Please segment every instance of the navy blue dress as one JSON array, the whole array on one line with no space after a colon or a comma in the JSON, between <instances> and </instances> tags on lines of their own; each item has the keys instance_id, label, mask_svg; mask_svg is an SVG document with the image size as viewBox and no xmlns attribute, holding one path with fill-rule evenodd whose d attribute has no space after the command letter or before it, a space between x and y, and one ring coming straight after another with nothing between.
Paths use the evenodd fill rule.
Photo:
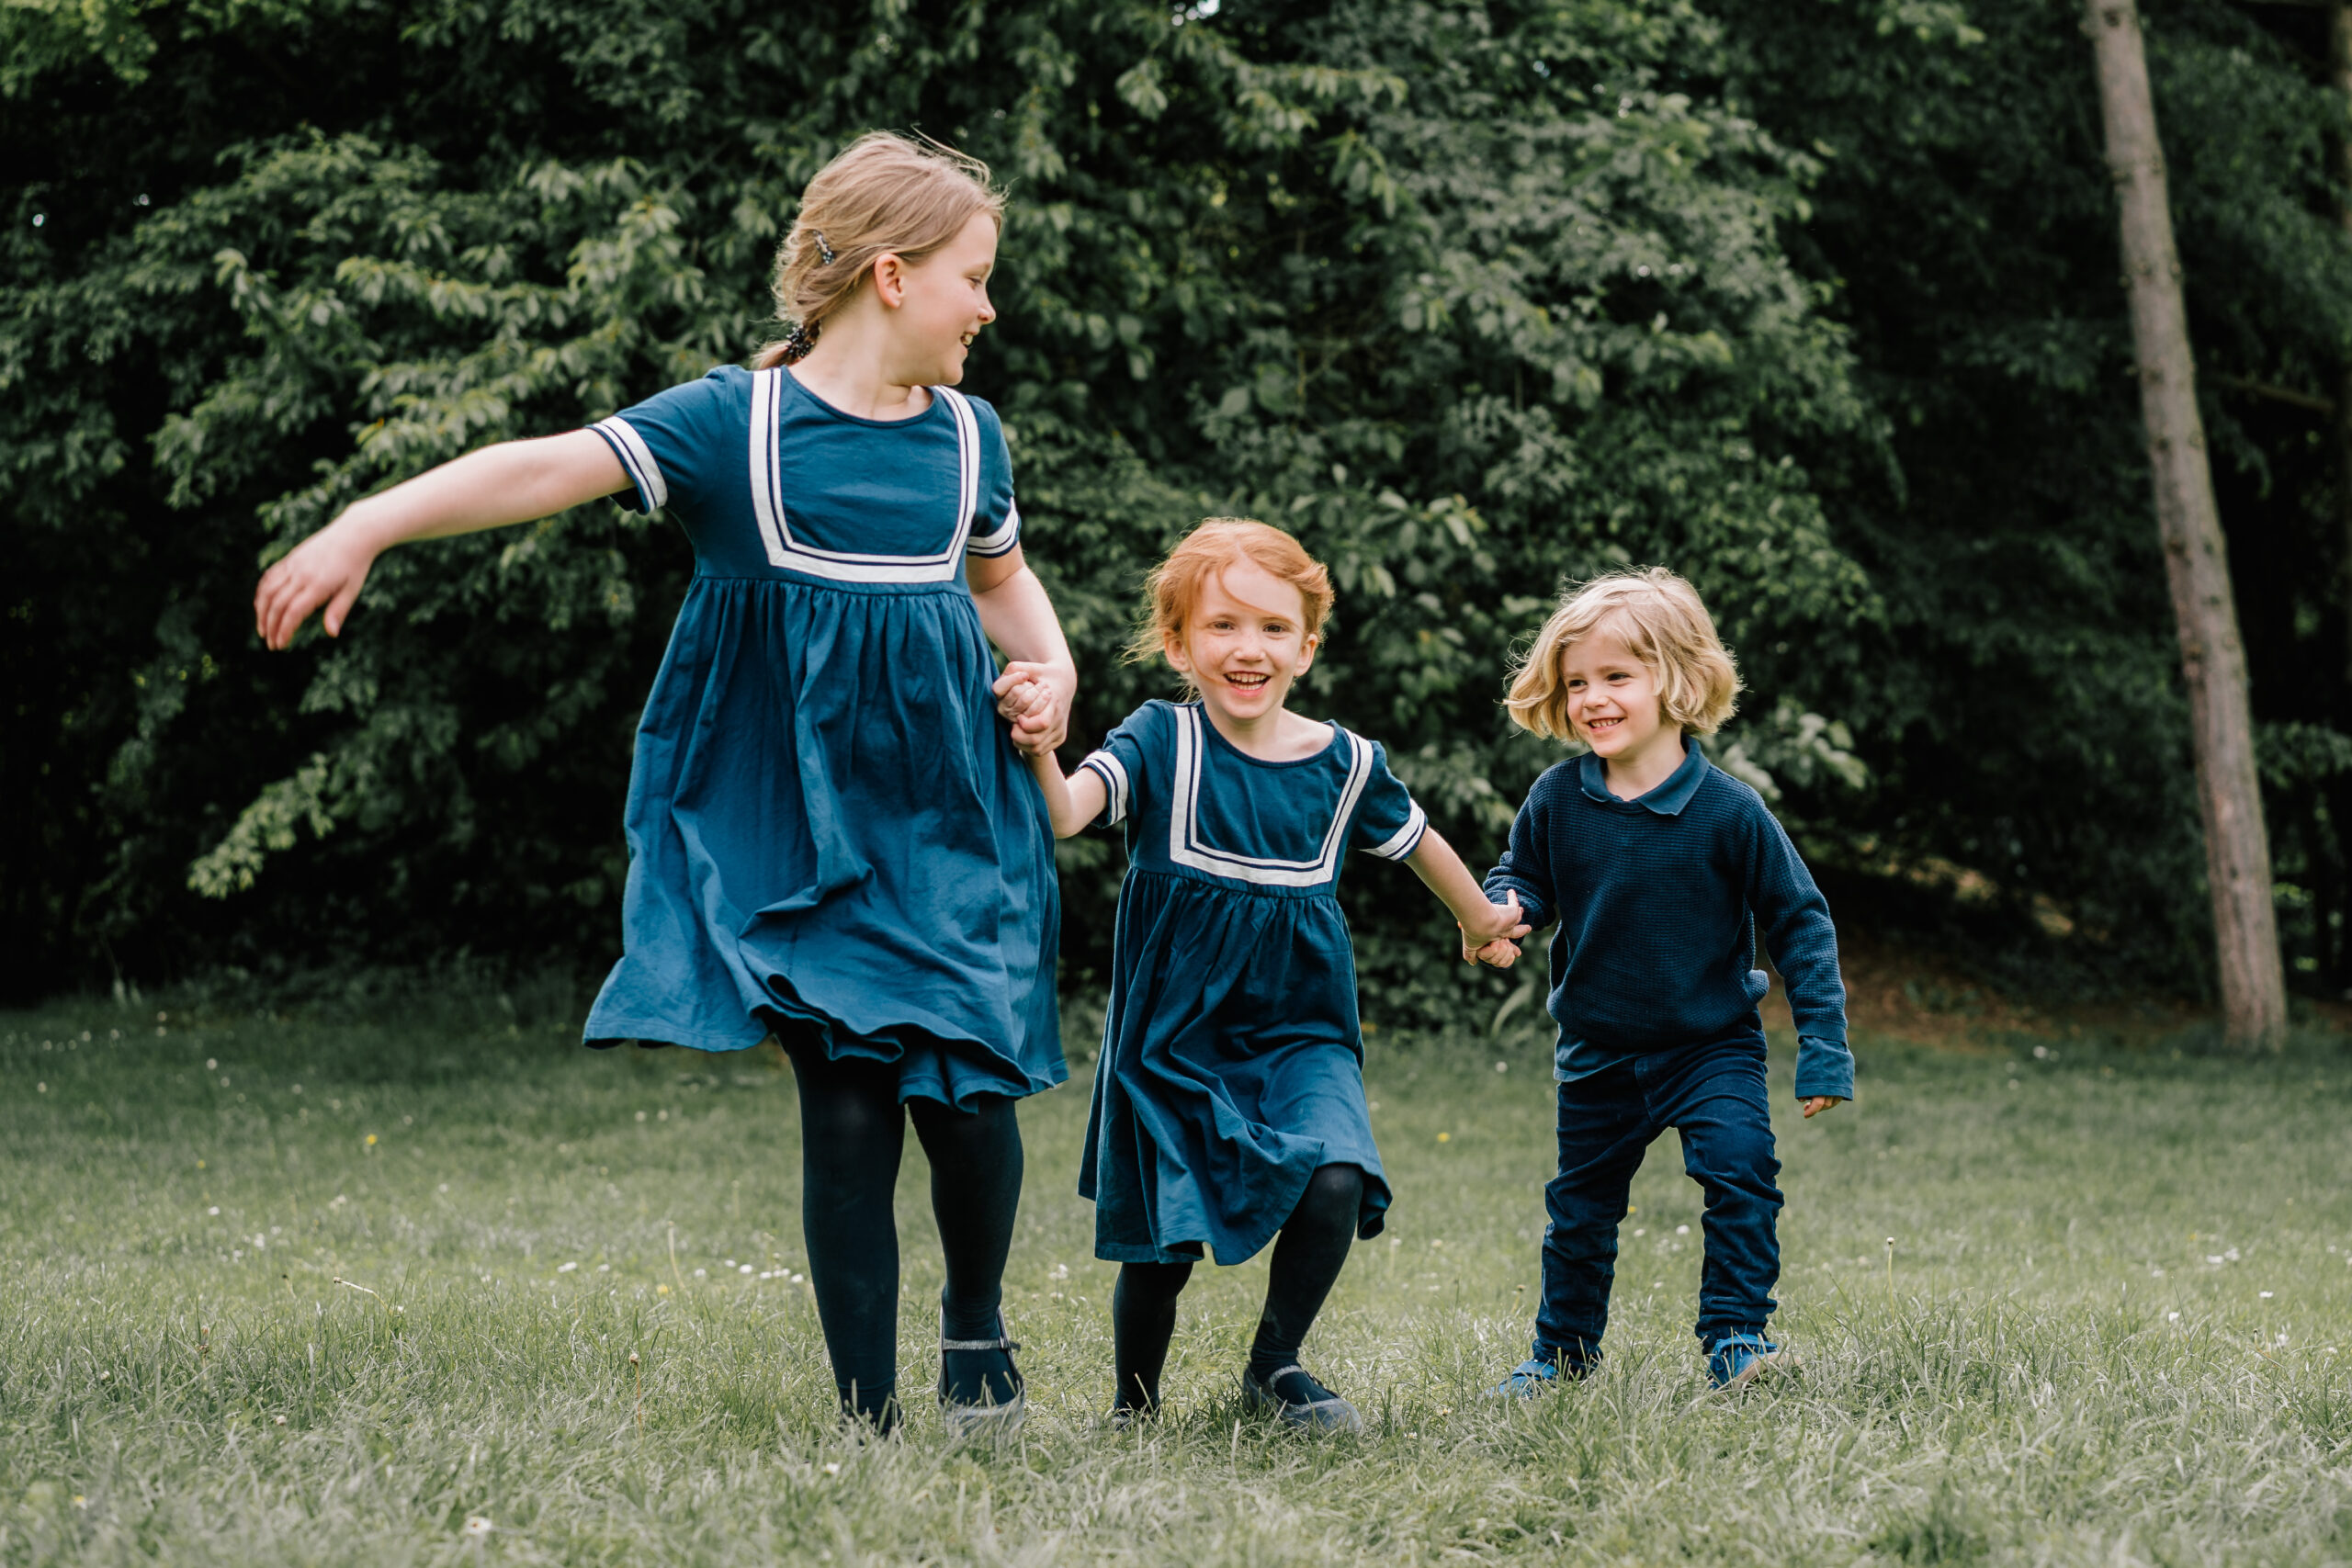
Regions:
<instances>
[{"instance_id":1,"label":"navy blue dress","mask_svg":"<svg viewBox=\"0 0 2352 1568\"><path fill-rule=\"evenodd\" d=\"M1221 738L1198 704L1149 703L1128 717L1083 764L1106 784L1105 825L1125 824L1129 863L1118 908L1111 995L1079 1190L1097 1203L1097 1256L1110 1260L1167 1263L1197 1259L1205 1245L1220 1265L1239 1263L1261 1249L1289 1217L1317 1166L1352 1163L1365 1174L1360 1235L1377 1235L1390 1199L1364 1102L1353 953L1335 886L1351 847L1395 861L1410 856L1427 829L1424 814L1387 768L1382 748L1334 724L1329 746L1308 759L1277 762L1251 758Z\"/></svg>"},{"instance_id":2,"label":"navy blue dress","mask_svg":"<svg viewBox=\"0 0 2352 1568\"><path fill-rule=\"evenodd\" d=\"M697 567L639 728L624 824L631 861L624 899L624 955L606 980L584 1031L590 1043L638 1039L725 1052L756 1045L780 1020L813 1022L829 1055L897 1064L899 1094L967 1108L976 1095L1023 1096L1064 1080L1054 986L1058 910L1050 828L1040 792L993 707L996 668L962 574L966 555L1002 556L1019 542L1009 457L989 406L940 387L924 414L894 423L858 419L823 404L785 371L729 367L652 398L595 426L632 478L641 511L670 510L693 541Z\"/></svg>"}]
</instances>

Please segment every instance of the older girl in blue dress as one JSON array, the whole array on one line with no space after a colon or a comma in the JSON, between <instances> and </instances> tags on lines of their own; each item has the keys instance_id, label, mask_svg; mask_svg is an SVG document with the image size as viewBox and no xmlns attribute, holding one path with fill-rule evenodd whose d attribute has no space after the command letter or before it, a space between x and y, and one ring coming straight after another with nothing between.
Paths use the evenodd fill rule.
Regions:
<instances>
[{"instance_id":1,"label":"older girl in blue dress","mask_svg":"<svg viewBox=\"0 0 2352 1568\"><path fill-rule=\"evenodd\" d=\"M1515 904L1493 905L1390 771L1376 742L1288 710L1290 687L1311 665L1333 597L1327 572L1287 535L1256 521L1210 520L1183 541L1150 579L1151 613L1136 651L1164 657L1191 687L1191 701L1147 703L1067 779L1048 750L1033 756L1057 834L1069 837L1091 821L1125 826L1130 862L1119 905L1111 997L1080 1190L1098 1204L1096 1255L1123 1264L1114 1299L1116 1425L1156 1408L1179 1293L1205 1247L1222 1266L1248 1259L1277 1236L1266 1301L1241 1385L1247 1403L1294 1427L1358 1429L1358 1412L1298 1365L1299 1348L1355 1238L1377 1234L1390 1197L1367 1116L1351 949L1335 886L1350 849L1408 863L1453 910L1469 949L1524 930Z\"/></svg>"},{"instance_id":2,"label":"older girl in blue dress","mask_svg":"<svg viewBox=\"0 0 2352 1568\"><path fill-rule=\"evenodd\" d=\"M1002 209L983 166L934 146L877 133L856 141L813 179L781 253L775 292L795 332L746 369L725 366L572 434L489 446L355 505L267 572L256 599L259 628L279 649L313 610L338 634L376 556L390 545L533 520L609 494L677 518L695 551L696 570L638 731L624 829L632 856L623 908L625 951L587 1021L590 1044L632 1039L726 1053L780 1039L800 1087L808 1270L844 1407L886 1428L895 1418L898 1259L892 1198L909 1115L928 1154L946 1266L940 1395L952 1431L1010 1427L1023 1401L997 1306L1023 1167L1014 1101L1064 1079L1053 990L1057 907L1046 818L1015 744L1049 750L1060 739L1076 677L1050 603L1023 561L1006 446L989 406L956 391L972 340L995 317L988 293ZM1019 675L999 681L989 642L1022 662Z\"/></svg>"}]
</instances>

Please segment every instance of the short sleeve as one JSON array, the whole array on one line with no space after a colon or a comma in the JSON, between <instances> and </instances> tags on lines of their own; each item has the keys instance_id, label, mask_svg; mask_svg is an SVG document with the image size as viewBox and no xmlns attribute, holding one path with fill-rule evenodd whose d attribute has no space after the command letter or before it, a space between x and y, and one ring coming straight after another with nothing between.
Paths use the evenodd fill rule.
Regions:
<instances>
[{"instance_id":1,"label":"short sleeve","mask_svg":"<svg viewBox=\"0 0 2352 1568\"><path fill-rule=\"evenodd\" d=\"M989 558L1007 555L1021 543L1020 516L1014 496L1010 455L998 417L988 404L973 399L980 444L981 473L977 507L967 547L967 554Z\"/></svg>"},{"instance_id":2,"label":"short sleeve","mask_svg":"<svg viewBox=\"0 0 2352 1568\"><path fill-rule=\"evenodd\" d=\"M1372 750L1372 764L1351 829L1351 844L1382 858L1399 862L1412 855L1427 830L1426 815L1402 782L1388 770L1384 748L1375 742L1368 742Z\"/></svg>"},{"instance_id":3,"label":"short sleeve","mask_svg":"<svg viewBox=\"0 0 2352 1568\"><path fill-rule=\"evenodd\" d=\"M1151 743L1161 727L1156 707L1148 704L1116 727L1098 749L1082 761L1080 768L1094 773L1105 785L1106 804L1094 825L1110 827L1121 824L1135 810L1137 785L1148 785L1148 759L1155 749Z\"/></svg>"},{"instance_id":4,"label":"short sleeve","mask_svg":"<svg viewBox=\"0 0 2352 1568\"><path fill-rule=\"evenodd\" d=\"M673 505L691 512L697 497L707 491L721 464L730 458L739 465L744 460L740 440L727 441L725 376L729 372L724 367L695 381L669 389L589 427L607 443L631 479L637 501L634 510L649 514Z\"/></svg>"}]
</instances>

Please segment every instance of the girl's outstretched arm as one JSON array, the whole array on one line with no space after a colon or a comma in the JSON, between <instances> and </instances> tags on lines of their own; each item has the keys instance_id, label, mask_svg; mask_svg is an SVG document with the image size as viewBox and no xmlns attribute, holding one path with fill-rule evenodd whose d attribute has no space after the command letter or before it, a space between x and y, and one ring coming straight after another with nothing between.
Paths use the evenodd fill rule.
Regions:
<instances>
[{"instance_id":1,"label":"girl's outstretched arm","mask_svg":"<svg viewBox=\"0 0 2352 1568\"><path fill-rule=\"evenodd\" d=\"M628 477L603 438L588 429L545 438L504 443L480 449L351 505L325 528L307 538L266 572L255 593L256 629L269 649L284 649L310 615L324 606L323 627L329 636L338 636L378 555L394 545L415 539L447 536L533 520L630 487Z\"/></svg>"},{"instance_id":2,"label":"girl's outstretched arm","mask_svg":"<svg viewBox=\"0 0 2352 1568\"><path fill-rule=\"evenodd\" d=\"M1011 713L1014 743L1026 754L1050 753L1064 741L1077 686L1076 669L1050 601L1018 545L1001 557L967 557L966 577L986 636L1012 660L993 688L1002 699L1026 682L1034 687L1022 710Z\"/></svg>"},{"instance_id":3,"label":"girl's outstretched arm","mask_svg":"<svg viewBox=\"0 0 2352 1568\"><path fill-rule=\"evenodd\" d=\"M1107 801L1106 786L1101 777L1092 768L1081 768L1074 778L1065 776L1052 749L1031 754L1031 765L1045 795L1054 833L1057 839L1071 837L1102 814Z\"/></svg>"},{"instance_id":4,"label":"girl's outstretched arm","mask_svg":"<svg viewBox=\"0 0 2352 1568\"><path fill-rule=\"evenodd\" d=\"M1464 961L1474 961L1477 951L1498 939L1506 941L1526 935L1531 928L1523 921L1515 892L1505 905L1493 903L1451 846L1432 829L1426 831L1408 861L1420 879L1448 906L1462 929Z\"/></svg>"}]
</instances>

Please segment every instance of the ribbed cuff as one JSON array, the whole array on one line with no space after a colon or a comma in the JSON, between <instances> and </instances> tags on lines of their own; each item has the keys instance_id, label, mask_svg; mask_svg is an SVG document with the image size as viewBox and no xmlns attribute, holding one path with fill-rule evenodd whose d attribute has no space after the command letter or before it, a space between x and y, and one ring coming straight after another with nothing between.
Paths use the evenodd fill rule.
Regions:
<instances>
[{"instance_id":1,"label":"ribbed cuff","mask_svg":"<svg viewBox=\"0 0 2352 1568\"><path fill-rule=\"evenodd\" d=\"M1800 1036L1794 1095L1801 1100L1819 1097L1852 1100L1854 1089L1854 1060L1846 1042L1817 1036Z\"/></svg>"}]
</instances>

